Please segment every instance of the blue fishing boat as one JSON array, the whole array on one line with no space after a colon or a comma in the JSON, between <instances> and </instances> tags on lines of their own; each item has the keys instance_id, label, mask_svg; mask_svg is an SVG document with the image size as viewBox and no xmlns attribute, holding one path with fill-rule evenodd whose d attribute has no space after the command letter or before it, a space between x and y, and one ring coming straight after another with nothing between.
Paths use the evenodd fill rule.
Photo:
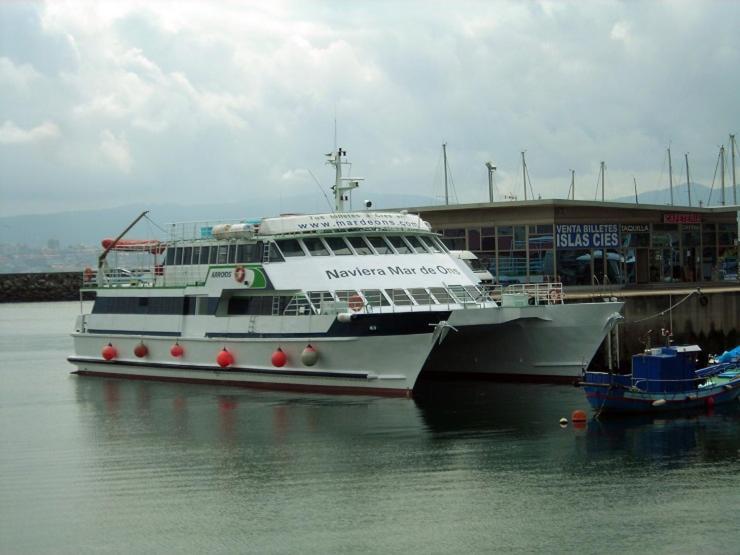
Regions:
<instances>
[{"instance_id":1,"label":"blue fishing boat","mask_svg":"<svg viewBox=\"0 0 740 555\"><path fill-rule=\"evenodd\" d=\"M702 369L696 370L697 353L702 349L695 345L652 348L632 357L632 374L617 374L601 372L585 372L582 383L588 402L599 415L613 413L644 413L678 411L702 408L707 408L736 399L740 393L740 362L737 357L725 357L725 362L718 362Z\"/></svg>"}]
</instances>

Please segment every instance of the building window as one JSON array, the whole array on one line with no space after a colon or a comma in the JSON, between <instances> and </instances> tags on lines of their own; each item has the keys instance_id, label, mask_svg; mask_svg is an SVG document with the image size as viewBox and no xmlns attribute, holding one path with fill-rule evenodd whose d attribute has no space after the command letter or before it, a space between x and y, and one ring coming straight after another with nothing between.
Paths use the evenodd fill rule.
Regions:
<instances>
[{"instance_id":1,"label":"building window","mask_svg":"<svg viewBox=\"0 0 740 555\"><path fill-rule=\"evenodd\" d=\"M465 229L459 228L454 228L450 229L446 229L442 231L442 241L449 250L467 250L466 242L465 235L466 237Z\"/></svg>"}]
</instances>

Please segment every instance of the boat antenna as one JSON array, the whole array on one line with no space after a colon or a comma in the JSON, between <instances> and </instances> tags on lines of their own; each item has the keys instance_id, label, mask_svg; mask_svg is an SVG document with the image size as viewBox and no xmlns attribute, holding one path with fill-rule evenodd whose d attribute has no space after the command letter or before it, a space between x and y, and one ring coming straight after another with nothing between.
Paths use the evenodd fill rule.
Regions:
<instances>
[{"instance_id":1,"label":"boat antenna","mask_svg":"<svg viewBox=\"0 0 740 555\"><path fill-rule=\"evenodd\" d=\"M332 188L334 192L335 202L335 211L340 212L345 212L347 208L346 204L349 200L349 194L345 195L345 193L349 193L352 189L359 187L359 183L364 178L346 177L342 177L342 165L348 163L342 159L347 155L346 151L339 147L336 150L325 155L328 157L327 164L335 166L335 183Z\"/></svg>"}]
</instances>

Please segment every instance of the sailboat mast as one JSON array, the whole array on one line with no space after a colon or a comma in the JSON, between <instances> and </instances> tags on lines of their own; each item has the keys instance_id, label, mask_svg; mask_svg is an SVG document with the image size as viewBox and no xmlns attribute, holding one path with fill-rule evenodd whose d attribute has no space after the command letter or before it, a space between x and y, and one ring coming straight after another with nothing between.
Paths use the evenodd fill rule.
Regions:
<instances>
[{"instance_id":1,"label":"sailboat mast","mask_svg":"<svg viewBox=\"0 0 740 555\"><path fill-rule=\"evenodd\" d=\"M448 181L448 172L447 157L446 148L447 144L443 142L442 146L443 152L444 174L445 199L445 205L449 205Z\"/></svg>"},{"instance_id":2,"label":"sailboat mast","mask_svg":"<svg viewBox=\"0 0 740 555\"><path fill-rule=\"evenodd\" d=\"M674 204L673 190L672 169L672 163L670 145L667 150L668 155L669 175L670 202L670 205L673 206Z\"/></svg>"},{"instance_id":3,"label":"sailboat mast","mask_svg":"<svg viewBox=\"0 0 740 555\"><path fill-rule=\"evenodd\" d=\"M737 186L736 179L735 156L736 147L735 140L735 134L730 134L731 155L732 161L732 170L733 192L733 203L737 206Z\"/></svg>"},{"instance_id":4,"label":"sailboat mast","mask_svg":"<svg viewBox=\"0 0 740 555\"><path fill-rule=\"evenodd\" d=\"M601 198L602 202L606 201L605 200L605 162L603 161L602 160L600 164L602 193Z\"/></svg>"},{"instance_id":5,"label":"sailboat mast","mask_svg":"<svg viewBox=\"0 0 740 555\"><path fill-rule=\"evenodd\" d=\"M524 195L524 199L526 202L527 198L527 191L526 174L526 170L525 151L521 151L522 161L523 179Z\"/></svg>"},{"instance_id":6,"label":"sailboat mast","mask_svg":"<svg viewBox=\"0 0 740 555\"><path fill-rule=\"evenodd\" d=\"M723 207L726 204L725 193L725 149L723 144L720 149L721 173L721 203Z\"/></svg>"},{"instance_id":7,"label":"sailboat mast","mask_svg":"<svg viewBox=\"0 0 740 555\"><path fill-rule=\"evenodd\" d=\"M688 153L685 153L686 172L687 180L687 186L688 202L690 208L692 205L691 196L690 181L689 164L688 157Z\"/></svg>"},{"instance_id":8,"label":"sailboat mast","mask_svg":"<svg viewBox=\"0 0 740 555\"><path fill-rule=\"evenodd\" d=\"M639 204L636 179L633 175L634 190L635 196L635 203L638 204Z\"/></svg>"},{"instance_id":9,"label":"sailboat mast","mask_svg":"<svg viewBox=\"0 0 740 555\"><path fill-rule=\"evenodd\" d=\"M575 201L575 170L571 169L571 199Z\"/></svg>"}]
</instances>

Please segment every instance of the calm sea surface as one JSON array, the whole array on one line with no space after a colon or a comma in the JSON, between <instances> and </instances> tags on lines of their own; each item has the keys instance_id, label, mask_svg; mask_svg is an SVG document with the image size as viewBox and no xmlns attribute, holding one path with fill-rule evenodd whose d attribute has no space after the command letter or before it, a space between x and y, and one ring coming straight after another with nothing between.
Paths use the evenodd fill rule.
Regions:
<instances>
[{"instance_id":1,"label":"calm sea surface","mask_svg":"<svg viewBox=\"0 0 740 555\"><path fill-rule=\"evenodd\" d=\"M65 358L71 351L70 331L80 303L0 304L0 553L203 552L284 553L488 553L499 552L588 553L740 553L740 403L723 412L686 418L590 423L582 429L558 427L559 418L586 406L582 391L568 386L505 385L488 383L422 382L415 400L274 393L222 387L135 382L72 376Z\"/></svg>"}]
</instances>

